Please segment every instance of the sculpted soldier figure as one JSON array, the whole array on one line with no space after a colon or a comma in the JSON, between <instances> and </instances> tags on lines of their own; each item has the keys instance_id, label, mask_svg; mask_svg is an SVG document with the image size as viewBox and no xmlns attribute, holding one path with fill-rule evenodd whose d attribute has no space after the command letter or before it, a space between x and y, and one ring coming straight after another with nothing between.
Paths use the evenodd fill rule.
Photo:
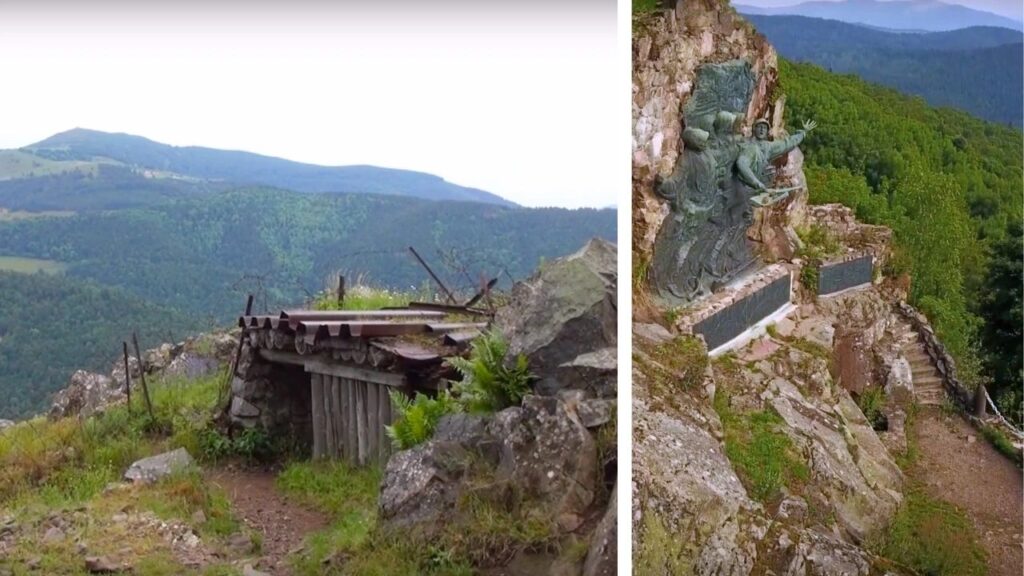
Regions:
<instances>
[{"instance_id":1,"label":"sculpted soldier figure","mask_svg":"<svg viewBox=\"0 0 1024 576\"><path fill-rule=\"evenodd\" d=\"M672 175L657 186L657 194L671 201L671 211L658 233L651 273L652 279L662 300L669 305L685 304L712 291L737 276L756 261L745 235L753 221L753 205L768 206L785 198L793 189L772 190L767 187L774 175L772 160L794 149L817 124L812 121L805 122L802 131L778 141L768 140L769 123L762 119L754 123L752 140L744 140L733 131L737 115L725 110L713 115L713 131L688 126L683 133L684 147Z\"/></svg>"}]
</instances>

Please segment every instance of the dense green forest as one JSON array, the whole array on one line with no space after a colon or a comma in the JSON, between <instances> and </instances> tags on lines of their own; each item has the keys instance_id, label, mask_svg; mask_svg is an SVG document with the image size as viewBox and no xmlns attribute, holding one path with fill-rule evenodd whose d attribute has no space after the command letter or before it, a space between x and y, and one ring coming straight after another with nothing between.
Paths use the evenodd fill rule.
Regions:
<instances>
[{"instance_id":1,"label":"dense green forest","mask_svg":"<svg viewBox=\"0 0 1024 576\"><path fill-rule=\"evenodd\" d=\"M982 334L1002 333L1005 312L984 304L1008 281L995 263L1014 253L1019 263L1022 248L1019 236L1013 234L1024 213L1024 144L1021 131L979 120L965 113L946 108L930 108L923 100L866 82L854 76L832 74L816 66L780 61L780 77L786 98L788 124L797 126L802 119L815 118L821 126L802 146L812 203L841 202L855 208L860 219L893 227L897 252L891 272L911 274L911 301L929 316L940 336L957 359L960 375L973 382L989 380L998 403L1019 421L1021 417L1021 338L1004 346L982 345ZM1003 295L1020 306L1020 290Z\"/></svg>"},{"instance_id":2,"label":"dense green forest","mask_svg":"<svg viewBox=\"0 0 1024 576\"><path fill-rule=\"evenodd\" d=\"M27 274L0 271L0 404L0 418L15 418L43 410L51 393L65 385L70 374L78 368L106 373L121 353L121 342L130 338L131 330L138 330L140 345L147 346L166 341L178 341L191 331L209 327L210 318L197 315L189 315L150 303L119 290L65 278L59 275Z\"/></svg>"},{"instance_id":3,"label":"dense green forest","mask_svg":"<svg viewBox=\"0 0 1024 576\"><path fill-rule=\"evenodd\" d=\"M180 340L189 328L229 323L241 310L247 293L255 294L257 311L299 305L336 281L339 271L355 282L405 290L423 287L430 278L407 251L413 245L450 287L468 295L476 290L481 274L499 278L502 287L529 274L544 260L570 253L596 235L615 241L615 210L522 209L474 202L439 202L385 195L318 195L263 188L246 188L173 200L143 208L0 222L0 254L65 262L64 277L6 276L0 315L0 374L0 393L13 388L32 388L32 395L20 394L16 402L0 405L0 418L41 409L44 397L64 385L72 368L97 368L96 360L107 362L129 326L147 326L162 336L168 329ZM87 322L88 340L77 330L64 329L75 322Z\"/></svg>"},{"instance_id":4,"label":"dense green forest","mask_svg":"<svg viewBox=\"0 0 1024 576\"><path fill-rule=\"evenodd\" d=\"M182 309L224 317L236 312L247 291L262 291L271 307L295 301L322 288L325 278L337 271L364 276L368 282L392 288L418 287L428 277L407 251L411 245L435 265L448 282L456 286L479 283L479 275L498 276L507 287L510 278L526 277L542 259L570 253L595 235L615 240L615 210L520 209L470 202L437 202L380 195L314 195L262 188L237 190L176 201L146 209L82 214L66 218L23 220L0 225L0 245L11 254L66 262L68 275L123 288L143 298Z\"/></svg>"},{"instance_id":5,"label":"dense green forest","mask_svg":"<svg viewBox=\"0 0 1024 576\"><path fill-rule=\"evenodd\" d=\"M871 29L838 21L796 16L751 16L747 17L772 44L781 56L794 61L810 62L837 73L853 73L866 80L887 86L908 94L921 96L932 106L951 106L991 121L1021 127L1024 116L1024 92L1021 88L1024 77L1024 33L1003 28L977 27L945 32L921 33L903 33Z\"/></svg>"}]
</instances>

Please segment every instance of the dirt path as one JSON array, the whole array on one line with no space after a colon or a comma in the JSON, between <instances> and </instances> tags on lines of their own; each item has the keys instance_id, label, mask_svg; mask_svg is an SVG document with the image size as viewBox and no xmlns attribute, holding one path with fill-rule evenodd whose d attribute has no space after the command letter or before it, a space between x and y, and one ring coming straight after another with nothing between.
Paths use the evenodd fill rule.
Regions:
<instances>
[{"instance_id":1,"label":"dirt path","mask_svg":"<svg viewBox=\"0 0 1024 576\"><path fill-rule=\"evenodd\" d=\"M956 416L944 416L937 408L929 408L922 411L915 420L913 431L919 451L919 457L910 471L911 477L923 483L931 496L951 502L966 512L974 525L980 540L988 555L989 575L994 576L1020 576L1024 570L1024 536L1022 530L1024 483L1022 472L1007 458L999 453L967 422Z\"/></svg>"},{"instance_id":2,"label":"dirt path","mask_svg":"<svg viewBox=\"0 0 1024 576\"><path fill-rule=\"evenodd\" d=\"M287 562L287 556L301 546L306 535L327 526L327 518L321 513L302 507L287 500L275 487L276 472L267 470L216 470L208 473L208 480L222 487L226 492L238 517L250 528L263 534L262 557L256 568L277 575L289 575L290 571Z\"/></svg>"}]
</instances>

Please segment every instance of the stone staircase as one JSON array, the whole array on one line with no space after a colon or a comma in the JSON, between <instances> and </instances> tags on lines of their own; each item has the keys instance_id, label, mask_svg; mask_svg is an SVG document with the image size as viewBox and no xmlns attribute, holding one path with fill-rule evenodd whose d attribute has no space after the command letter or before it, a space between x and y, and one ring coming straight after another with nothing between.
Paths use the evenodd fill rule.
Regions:
<instances>
[{"instance_id":1,"label":"stone staircase","mask_svg":"<svg viewBox=\"0 0 1024 576\"><path fill-rule=\"evenodd\" d=\"M902 351L911 366L915 400L919 404L941 406L946 396L942 375L928 354L920 337L909 324L901 323L897 332L897 336L902 344Z\"/></svg>"}]
</instances>

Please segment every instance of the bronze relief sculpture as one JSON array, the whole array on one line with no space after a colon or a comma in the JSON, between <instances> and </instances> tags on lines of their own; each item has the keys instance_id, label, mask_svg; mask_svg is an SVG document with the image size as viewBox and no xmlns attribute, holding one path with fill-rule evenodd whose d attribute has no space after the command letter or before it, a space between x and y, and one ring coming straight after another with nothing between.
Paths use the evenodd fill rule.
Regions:
<instances>
[{"instance_id":1,"label":"bronze relief sculpture","mask_svg":"<svg viewBox=\"0 0 1024 576\"><path fill-rule=\"evenodd\" d=\"M816 125L813 121L805 122L802 130L781 140L769 140L769 124L765 119L754 122L752 139L737 134L736 125L748 107L755 80L748 62L737 60L720 64L703 65L698 71L694 92L683 110L683 146L671 176L657 184L656 193L669 201L670 211L657 234L651 270L651 279L658 297L668 306L684 305L709 294L755 265L757 259L745 234L753 222L754 206L768 206L785 198L793 189L770 189L774 176L772 161L794 149Z\"/></svg>"}]
</instances>

